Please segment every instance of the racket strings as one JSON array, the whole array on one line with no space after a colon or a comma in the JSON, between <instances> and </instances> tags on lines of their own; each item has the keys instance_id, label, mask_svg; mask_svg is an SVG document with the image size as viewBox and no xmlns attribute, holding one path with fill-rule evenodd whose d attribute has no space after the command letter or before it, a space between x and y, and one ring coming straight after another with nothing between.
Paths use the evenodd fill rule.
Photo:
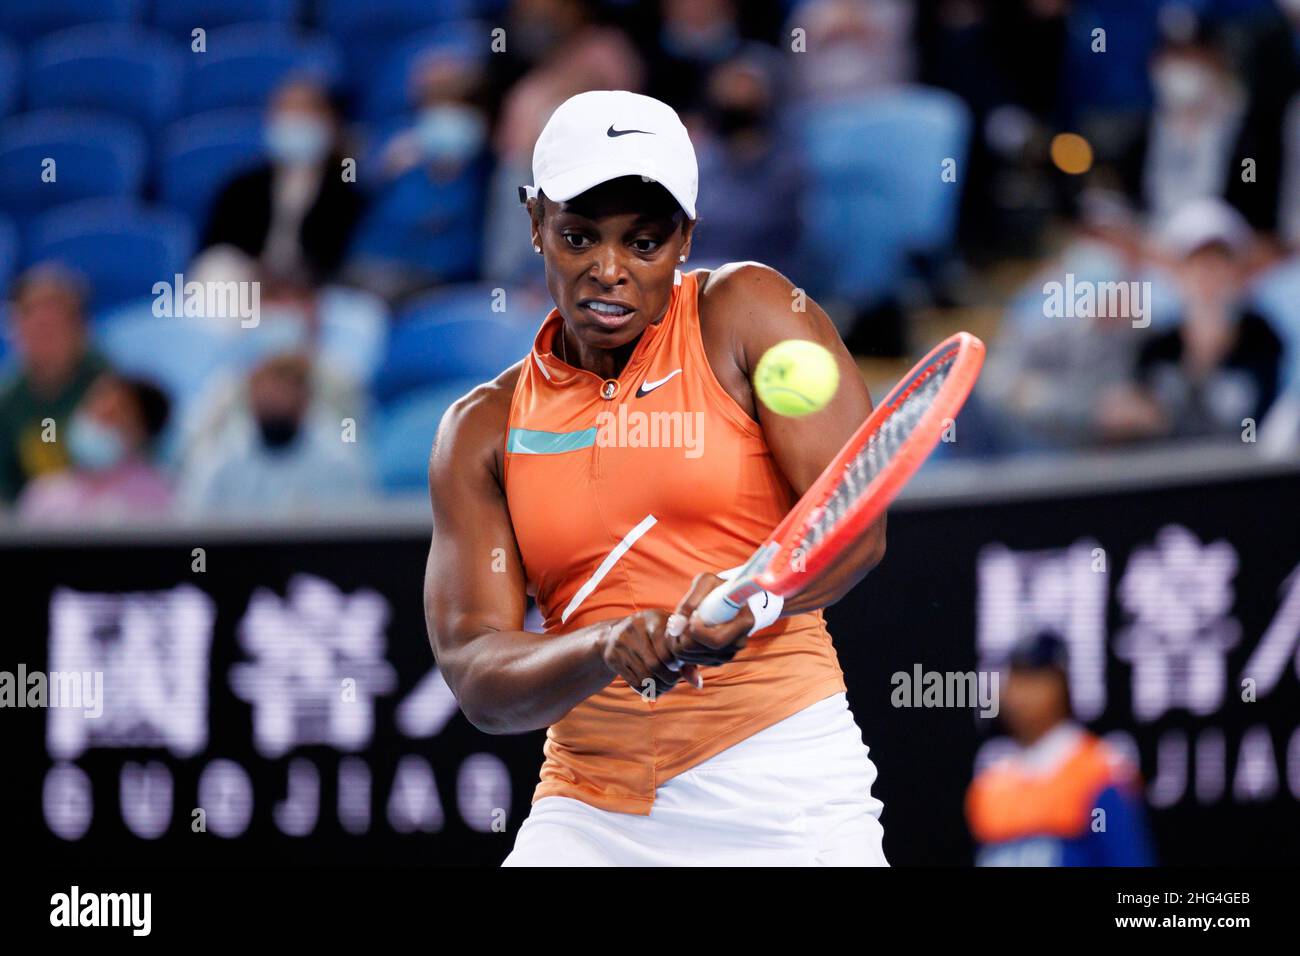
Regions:
<instances>
[{"instance_id":1,"label":"racket strings","mask_svg":"<svg viewBox=\"0 0 1300 956\"><path fill-rule=\"evenodd\" d=\"M896 456L925 414L933 405L954 364L955 351L941 363L931 367L920 383L904 395L893 411L868 438L861 450L845 467L844 475L820 510L814 513L805 533L802 546L805 553L813 549L836 527L846 519L855 504L865 496L873 481Z\"/></svg>"}]
</instances>

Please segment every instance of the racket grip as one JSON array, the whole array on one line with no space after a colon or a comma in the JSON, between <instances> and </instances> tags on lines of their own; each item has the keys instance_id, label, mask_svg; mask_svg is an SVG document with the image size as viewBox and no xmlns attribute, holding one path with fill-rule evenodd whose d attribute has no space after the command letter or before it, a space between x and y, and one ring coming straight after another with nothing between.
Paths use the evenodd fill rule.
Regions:
<instances>
[{"instance_id":1,"label":"racket grip","mask_svg":"<svg viewBox=\"0 0 1300 956\"><path fill-rule=\"evenodd\" d=\"M743 605L731 601L728 596L733 587L732 583L728 582L719 586L709 593L697 607L696 612L706 624L713 625L724 623L733 619L739 612Z\"/></svg>"}]
</instances>

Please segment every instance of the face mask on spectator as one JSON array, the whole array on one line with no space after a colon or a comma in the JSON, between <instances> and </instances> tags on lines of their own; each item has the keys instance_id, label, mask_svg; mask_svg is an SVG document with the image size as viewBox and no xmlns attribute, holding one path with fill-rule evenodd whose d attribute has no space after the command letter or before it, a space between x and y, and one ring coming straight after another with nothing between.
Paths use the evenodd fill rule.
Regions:
<instances>
[{"instance_id":1,"label":"face mask on spectator","mask_svg":"<svg viewBox=\"0 0 1300 956\"><path fill-rule=\"evenodd\" d=\"M1207 69L1188 63L1168 63L1157 68L1152 76L1157 98L1162 105L1174 109L1183 109L1191 107L1202 101L1212 85L1213 78Z\"/></svg>"},{"instance_id":2,"label":"face mask on spectator","mask_svg":"<svg viewBox=\"0 0 1300 956\"><path fill-rule=\"evenodd\" d=\"M75 465L80 468L93 471L104 471L120 463L125 456L126 446L118 432L84 413L75 414L69 426L69 453Z\"/></svg>"},{"instance_id":3,"label":"face mask on spectator","mask_svg":"<svg viewBox=\"0 0 1300 956\"><path fill-rule=\"evenodd\" d=\"M286 164L306 165L316 163L326 156L330 143L330 133L328 124L321 120L309 116L295 115L283 115L272 120L266 129L266 145L271 156L275 161Z\"/></svg>"},{"instance_id":4,"label":"face mask on spectator","mask_svg":"<svg viewBox=\"0 0 1300 956\"><path fill-rule=\"evenodd\" d=\"M486 124L480 112L468 106L444 104L425 108L419 113L415 127L415 135L426 157L441 162L463 163L474 157L481 149L486 137Z\"/></svg>"},{"instance_id":5,"label":"face mask on spectator","mask_svg":"<svg viewBox=\"0 0 1300 956\"><path fill-rule=\"evenodd\" d=\"M282 449L291 444L297 436L299 431L299 422L294 416L269 415L258 418L257 423L263 444L269 449L274 451Z\"/></svg>"}]
</instances>

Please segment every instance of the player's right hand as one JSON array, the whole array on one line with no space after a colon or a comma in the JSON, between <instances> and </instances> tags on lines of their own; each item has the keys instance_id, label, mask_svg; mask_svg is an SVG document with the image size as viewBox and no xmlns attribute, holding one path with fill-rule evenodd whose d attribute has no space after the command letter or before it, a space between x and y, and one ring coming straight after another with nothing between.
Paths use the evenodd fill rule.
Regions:
<instances>
[{"instance_id":1,"label":"player's right hand","mask_svg":"<svg viewBox=\"0 0 1300 956\"><path fill-rule=\"evenodd\" d=\"M623 677L634 690L648 698L666 692L683 679L683 673L671 650L671 642L666 632L667 611L644 610L618 620L612 625L604 639L602 651L605 664L615 673Z\"/></svg>"}]
</instances>

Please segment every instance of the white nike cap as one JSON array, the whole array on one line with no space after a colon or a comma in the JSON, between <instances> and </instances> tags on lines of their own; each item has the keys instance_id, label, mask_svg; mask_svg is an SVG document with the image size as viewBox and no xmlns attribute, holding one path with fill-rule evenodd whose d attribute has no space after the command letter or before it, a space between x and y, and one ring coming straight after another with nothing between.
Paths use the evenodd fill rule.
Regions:
<instances>
[{"instance_id":1,"label":"white nike cap","mask_svg":"<svg viewBox=\"0 0 1300 956\"><path fill-rule=\"evenodd\" d=\"M539 189L554 201L566 201L602 183L631 174L659 183L674 197L688 217L694 221L698 182L697 159L687 131L672 107L652 97L620 90L584 92L569 98L556 109L541 132L534 149L532 166L535 185L519 187L521 202L536 196Z\"/></svg>"},{"instance_id":2,"label":"white nike cap","mask_svg":"<svg viewBox=\"0 0 1300 956\"><path fill-rule=\"evenodd\" d=\"M1161 238L1168 250L1177 256L1185 258L1208 245L1221 244L1234 255L1240 255L1248 249L1251 239L1251 228L1246 220L1232 205L1217 197L1206 197L1190 201L1176 210L1165 222L1161 231Z\"/></svg>"}]
</instances>

